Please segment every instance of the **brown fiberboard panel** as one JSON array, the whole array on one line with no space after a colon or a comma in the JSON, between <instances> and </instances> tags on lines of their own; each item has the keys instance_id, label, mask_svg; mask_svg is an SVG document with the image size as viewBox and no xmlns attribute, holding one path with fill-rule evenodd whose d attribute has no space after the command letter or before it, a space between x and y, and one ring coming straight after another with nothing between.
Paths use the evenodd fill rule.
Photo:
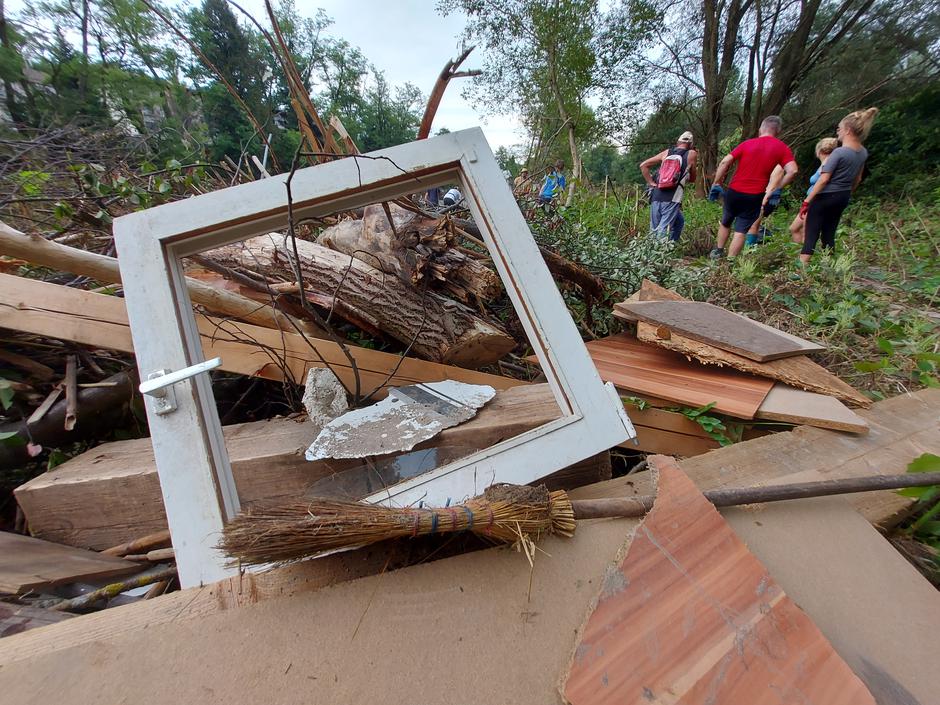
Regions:
<instances>
[{"instance_id":1,"label":"brown fiberboard panel","mask_svg":"<svg viewBox=\"0 0 940 705\"><path fill-rule=\"evenodd\" d=\"M866 408L871 406L872 400L805 355L798 355L765 362L758 362L704 343L699 342L670 331L664 336L651 324L640 321L637 325L637 337L640 341L690 356L703 364L729 367L745 372L779 381L804 390L832 396L852 406Z\"/></svg>"},{"instance_id":2,"label":"brown fiberboard panel","mask_svg":"<svg viewBox=\"0 0 940 705\"><path fill-rule=\"evenodd\" d=\"M143 566L122 559L61 545L22 535L0 531L0 593L19 594L73 582L106 579L141 571Z\"/></svg>"},{"instance_id":3,"label":"brown fiberboard panel","mask_svg":"<svg viewBox=\"0 0 940 705\"><path fill-rule=\"evenodd\" d=\"M671 457L653 456L650 463L659 474L655 505L638 528L622 562L608 570L601 585L599 598L581 633L564 686L564 698L573 705L646 705L651 702L696 705L707 702L767 705L796 702L835 705L876 705L872 696L807 615L789 597Z\"/></svg>"},{"instance_id":4,"label":"brown fiberboard panel","mask_svg":"<svg viewBox=\"0 0 940 705\"><path fill-rule=\"evenodd\" d=\"M641 343L631 336L620 334L585 344L602 379L611 382L625 392L631 391L665 399L687 406L698 407L713 403L715 411L744 419L751 420L774 383L770 380L759 378L732 370L702 365L688 360L682 355Z\"/></svg>"},{"instance_id":5,"label":"brown fiberboard panel","mask_svg":"<svg viewBox=\"0 0 940 705\"><path fill-rule=\"evenodd\" d=\"M863 434L868 433L869 429L867 422L835 398L790 387L777 382L771 390L756 413L757 418Z\"/></svg>"},{"instance_id":6,"label":"brown fiberboard panel","mask_svg":"<svg viewBox=\"0 0 940 705\"><path fill-rule=\"evenodd\" d=\"M655 301L617 303L617 309L627 311L646 322L675 331L685 336L729 351L757 361L765 361L822 350L821 346L766 328L745 317L714 305L702 302Z\"/></svg>"}]
</instances>

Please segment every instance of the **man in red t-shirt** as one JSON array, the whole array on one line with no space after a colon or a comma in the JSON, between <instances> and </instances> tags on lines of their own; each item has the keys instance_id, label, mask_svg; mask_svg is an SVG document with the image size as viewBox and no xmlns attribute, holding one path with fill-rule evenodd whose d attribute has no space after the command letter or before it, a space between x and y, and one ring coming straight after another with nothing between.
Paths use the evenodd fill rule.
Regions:
<instances>
[{"instance_id":1,"label":"man in red t-shirt","mask_svg":"<svg viewBox=\"0 0 940 705\"><path fill-rule=\"evenodd\" d=\"M734 236L728 254L733 257L737 255L744 245L746 233L761 216L763 207L774 190L785 186L793 180L799 170L790 148L777 137L782 127L782 119L777 116L768 116L761 124L758 137L744 141L719 163L709 199L716 200L727 172L733 162L738 162L737 169L724 195L723 212L719 228L716 248L712 250L711 257L716 258L724 256L724 248L733 225ZM778 164L784 169L783 177L771 184L771 175Z\"/></svg>"}]
</instances>

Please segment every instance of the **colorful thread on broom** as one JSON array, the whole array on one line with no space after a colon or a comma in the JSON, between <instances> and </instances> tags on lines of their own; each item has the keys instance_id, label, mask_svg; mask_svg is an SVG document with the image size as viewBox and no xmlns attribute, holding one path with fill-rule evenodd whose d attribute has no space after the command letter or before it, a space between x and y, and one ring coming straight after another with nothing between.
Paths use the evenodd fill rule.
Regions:
<instances>
[{"instance_id":1,"label":"colorful thread on broom","mask_svg":"<svg viewBox=\"0 0 940 705\"><path fill-rule=\"evenodd\" d=\"M457 523L456 510L453 508L449 508L448 511L450 512L452 523L452 531L456 531Z\"/></svg>"},{"instance_id":2,"label":"colorful thread on broom","mask_svg":"<svg viewBox=\"0 0 940 705\"><path fill-rule=\"evenodd\" d=\"M468 519L468 526L464 531L468 531L472 530L474 522L474 515L472 511L468 507L464 506L463 508L467 515Z\"/></svg>"},{"instance_id":3,"label":"colorful thread on broom","mask_svg":"<svg viewBox=\"0 0 940 705\"><path fill-rule=\"evenodd\" d=\"M489 507L489 521L486 527L485 532L486 534L490 534L495 520L494 512L492 507Z\"/></svg>"},{"instance_id":4,"label":"colorful thread on broom","mask_svg":"<svg viewBox=\"0 0 940 705\"><path fill-rule=\"evenodd\" d=\"M451 502L451 498L449 497L448 497L445 503L445 508L447 508L449 507Z\"/></svg>"},{"instance_id":5,"label":"colorful thread on broom","mask_svg":"<svg viewBox=\"0 0 940 705\"><path fill-rule=\"evenodd\" d=\"M432 535L436 533L438 525L438 513L432 513L431 518L431 527L430 532Z\"/></svg>"},{"instance_id":6,"label":"colorful thread on broom","mask_svg":"<svg viewBox=\"0 0 940 705\"><path fill-rule=\"evenodd\" d=\"M412 533L412 537L416 537L417 535L420 522L420 515L416 513L414 519L414 523Z\"/></svg>"}]
</instances>

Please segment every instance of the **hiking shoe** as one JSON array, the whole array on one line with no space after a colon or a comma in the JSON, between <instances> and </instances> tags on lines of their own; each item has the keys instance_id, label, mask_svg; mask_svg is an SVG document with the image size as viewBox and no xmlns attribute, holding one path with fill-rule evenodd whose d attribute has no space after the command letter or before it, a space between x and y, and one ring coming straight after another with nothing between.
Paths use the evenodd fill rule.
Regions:
<instances>
[{"instance_id":1,"label":"hiking shoe","mask_svg":"<svg viewBox=\"0 0 940 705\"><path fill-rule=\"evenodd\" d=\"M714 247L709 254L709 258L717 260L725 257L725 252L723 248Z\"/></svg>"}]
</instances>

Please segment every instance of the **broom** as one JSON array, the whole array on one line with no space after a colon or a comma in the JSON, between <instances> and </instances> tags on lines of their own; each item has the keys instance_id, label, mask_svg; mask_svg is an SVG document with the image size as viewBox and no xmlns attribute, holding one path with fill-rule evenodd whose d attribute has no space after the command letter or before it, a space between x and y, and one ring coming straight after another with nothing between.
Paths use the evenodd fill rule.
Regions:
<instances>
[{"instance_id":1,"label":"broom","mask_svg":"<svg viewBox=\"0 0 940 705\"><path fill-rule=\"evenodd\" d=\"M389 539L464 532L469 531L498 543L513 543L525 537L536 541L545 534L573 535L577 519L641 517L652 508L655 496L585 500L571 500L565 491L549 491L543 486L537 487L496 484L482 494L462 504L441 508L396 508L323 498L271 506L258 506L250 508L225 525L219 547L237 565L259 565L285 563L333 551L355 548ZM897 475L885 475L749 488L717 489L704 492L705 497L717 507L940 484L940 472Z\"/></svg>"}]
</instances>

